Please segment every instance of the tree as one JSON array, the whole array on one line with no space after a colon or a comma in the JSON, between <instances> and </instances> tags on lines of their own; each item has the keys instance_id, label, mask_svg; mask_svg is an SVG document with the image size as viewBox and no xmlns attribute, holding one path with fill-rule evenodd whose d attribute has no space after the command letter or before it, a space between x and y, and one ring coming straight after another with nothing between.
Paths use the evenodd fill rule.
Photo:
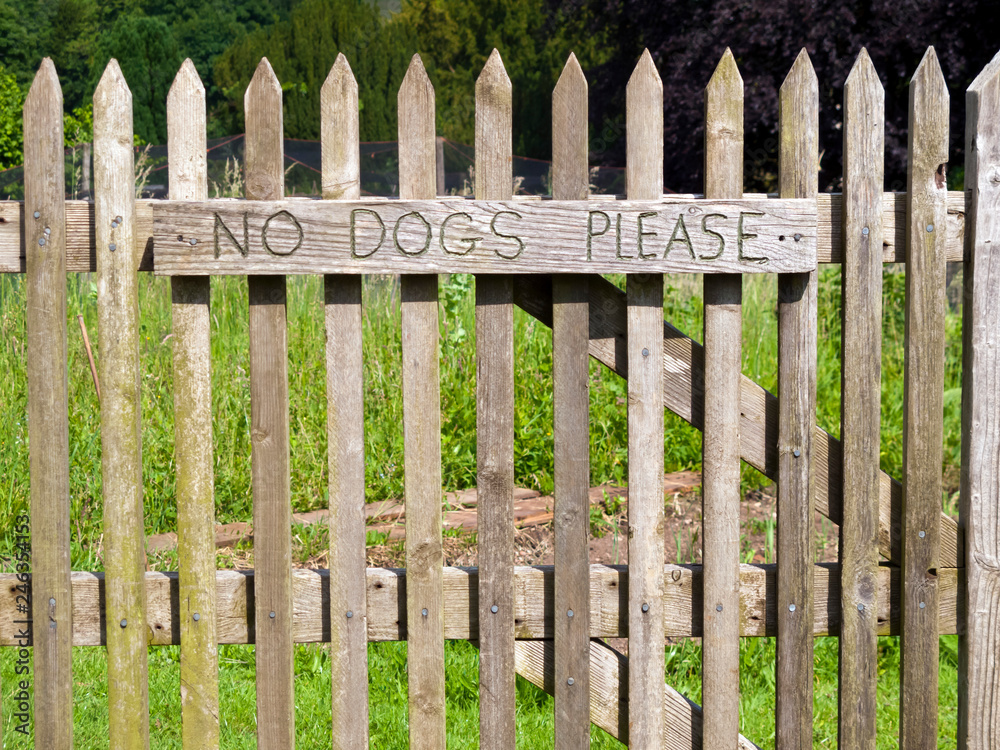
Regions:
<instances>
[{"instance_id":1,"label":"tree","mask_svg":"<svg viewBox=\"0 0 1000 750\"><path fill-rule=\"evenodd\" d=\"M0 169L7 169L21 164L23 160L23 139L22 112L24 96L14 75L6 71L4 67L0 65Z\"/></svg>"},{"instance_id":2,"label":"tree","mask_svg":"<svg viewBox=\"0 0 1000 750\"><path fill-rule=\"evenodd\" d=\"M134 132L143 142L161 144L166 142L166 99L169 88L182 61L170 28L161 20L140 15L130 15L121 18L98 38L90 76L90 92L94 90L109 60L113 57L117 59L133 96Z\"/></svg>"}]
</instances>

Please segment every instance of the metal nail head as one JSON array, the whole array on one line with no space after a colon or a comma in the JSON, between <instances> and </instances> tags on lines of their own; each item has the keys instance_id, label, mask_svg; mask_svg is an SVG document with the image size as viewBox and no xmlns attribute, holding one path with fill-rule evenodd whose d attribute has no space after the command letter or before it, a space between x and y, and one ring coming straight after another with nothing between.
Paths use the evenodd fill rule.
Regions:
<instances>
[{"instance_id":1,"label":"metal nail head","mask_svg":"<svg viewBox=\"0 0 1000 750\"><path fill-rule=\"evenodd\" d=\"M495 614L498 612L498 606L496 605L492 605L491 608L491 612Z\"/></svg>"},{"instance_id":2,"label":"metal nail head","mask_svg":"<svg viewBox=\"0 0 1000 750\"><path fill-rule=\"evenodd\" d=\"M793 239L797 242L801 240L802 236L801 234L797 233L793 235Z\"/></svg>"},{"instance_id":3,"label":"metal nail head","mask_svg":"<svg viewBox=\"0 0 1000 750\"><path fill-rule=\"evenodd\" d=\"M56 605L56 601L54 598L50 598L49 603L50 606L54 606Z\"/></svg>"},{"instance_id":4,"label":"metal nail head","mask_svg":"<svg viewBox=\"0 0 1000 750\"><path fill-rule=\"evenodd\" d=\"M127 619L122 619L120 622L120 627L124 629L125 628L127 627Z\"/></svg>"},{"instance_id":5,"label":"metal nail head","mask_svg":"<svg viewBox=\"0 0 1000 750\"><path fill-rule=\"evenodd\" d=\"M862 230L862 234L865 236L869 235L870 231L868 227L864 227Z\"/></svg>"},{"instance_id":6,"label":"metal nail head","mask_svg":"<svg viewBox=\"0 0 1000 750\"><path fill-rule=\"evenodd\" d=\"M45 227L44 230L44 234L47 235L47 236L51 234L51 231L50 227Z\"/></svg>"},{"instance_id":7,"label":"metal nail head","mask_svg":"<svg viewBox=\"0 0 1000 750\"><path fill-rule=\"evenodd\" d=\"M575 681L574 678L570 677L567 680L567 685L571 686L574 685Z\"/></svg>"},{"instance_id":8,"label":"metal nail head","mask_svg":"<svg viewBox=\"0 0 1000 750\"><path fill-rule=\"evenodd\" d=\"M195 238L191 238L189 241L192 246L196 245L197 243L197 239Z\"/></svg>"},{"instance_id":9,"label":"metal nail head","mask_svg":"<svg viewBox=\"0 0 1000 750\"><path fill-rule=\"evenodd\" d=\"M350 611L350 610L346 612L346 616L349 620L350 619L353 617L353 611Z\"/></svg>"},{"instance_id":10,"label":"metal nail head","mask_svg":"<svg viewBox=\"0 0 1000 750\"><path fill-rule=\"evenodd\" d=\"M918 532L919 539L920 538L925 538L925 531L922 530Z\"/></svg>"},{"instance_id":11,"label":"metal nail head","mask_svg":"<svg viewBox=\"0 0 1000 750\"><path fill-rule=\"evenodd\" d=\"M43 246L46 244L46 240L43 236L42 238L39 238L38 242L39 246Z\"/></svg>"},{"instance_id":12,"label":"metal nail head","mask_svg":"<svg viewBox=\"0 0 1000 750\"><path fill-rule=\"evenodd\" d=\"M801 453L799 450L794 450L793 452L793 456L797 458L800 457Z\"/></svg>"},{"instance_id":13,"label":"metal nail head","mask_svg":"<svg viewBox=\"0 0 1000 750\"><path fill-rule=\"evenodd\" d=\"M865 608L863 604L858 604L857 607L858 611L864 611Z\"/></svg>"},{"instance_id":14,"label":"metal nail head","mask_svg":"<svg viewBox=\"0 0 1000 750\"><path fill-rule=\"evenodd\" d=\"M427 617L428 615L428 609L424 608L425 609L422 609L421 613L423 617Z\"/></svg>"},{"instance_id":15,"label":"metal nail head","mask_svg":"<svg viewBox=\"0 0 1000 750\"><path fill-rule=\"evenodd\" d=\"M723 610L723 605L719 604L720 605L717 605L716 609L718 612L722 612Z\"/></svg>"},{"instance_id":16,"label":"metal nail head","mask_svg":"<svg viewBox=\"0 0 1000 750\"><path fill-rule=\"evenodd\" d=\"M33 214L34 218L36 219L40 218L40 212L36 211Z\"/></svg>"},{"instance_id":17,"label":"metal nail head","mask_svg":"<svg viewBox=\"0 0 1000 750\"><path fill-rule=\"evenodd\" d=\"M114 243L110 243L109 246L109 250L112 252L116 251L116 244Z\"/></svg>"},{"instance_id":18,"label":"metal nail head","mask_svg":"<svg viewBox=\"0 0 1000 750\"><path fill-rule=\"evenodd\" d=\"M269 614L269 616L272 620L273 619L276 617L276 613L273 611L272 610Z\"/></svg>"},{"instance_id":19,"label":"metal nail head","mask_svg":"<svg viewBox=\"0 0 1000 750\"><path fill-rule=\"evenodd\" d=\"M115 217L115 221L119 224L123 223L123 219L120 215Z\"/></svg>"},{"instance_id":20,"label":"metal nail head","mask_svg":"<svg viewBox=\"0 0 1000 750\"><path fill-rule=\"evenodd\" d=\"M648 612L649 610L649 604L647 603L643 603L641 608L644 613Z\"/></svg>"},{"instance_id":21,"label":"metal nail head","mask_svg":"<svg viewBox=\"0 0 1000 750\"><path fill-rule=\"evenodd\" d=\"M793 604L789 604L788 609L791 612L795 612L796 610L796 606L793 602Z\"/></svg>"},{"instance_id":22,"label":"metal nail head","mask_svg":"<svg viewBox=\"0 0 1000 750\"><path fill-rule=\"evenodd\" d=\"M642 352L642 356L646 358L649 354L649 350L647 348L643 348Z\"/></svg>"},{"instance_id":23,"label":"metal nail head","mask_svg":"<svg viewBox=\"0 0 1000 750\"><path fill-rule=\"evenodd\" d=\"M925 602L920 602L919 604L919 608L922 609L924 609L926 605L925 606Z\"/></svg>"},{"instance_id":24,"label":"metal nail head","mask_svg":"<svg viewBox=\"0 0 1000 750\"><path fill-rule=\"evenodd\" d=\"M198 613L194 613L193 615L193 619L195 622L200 621L200 614Z\"/></svg>"},{"instance_id":25,"label":"metal nail head","mask_svg":"<svg viewBox=\"0 0 1000 750\"><path fill-rule=\"evenodd\" d=\"M570 608L567 612L567 617L572 618L574 615L574 611L571 609Z\"/></svg>"},{"instance_id":26,"label":"metal nail head","mask_svg":"<svg viewBox=\"0 0 1000 750\"><path fill-rule=\"evenodd\" d=\"M926 231L929 232L929 233L934 231L934 225L932 224L928 224L926 228Z\"/></svg>"}]
</instances>

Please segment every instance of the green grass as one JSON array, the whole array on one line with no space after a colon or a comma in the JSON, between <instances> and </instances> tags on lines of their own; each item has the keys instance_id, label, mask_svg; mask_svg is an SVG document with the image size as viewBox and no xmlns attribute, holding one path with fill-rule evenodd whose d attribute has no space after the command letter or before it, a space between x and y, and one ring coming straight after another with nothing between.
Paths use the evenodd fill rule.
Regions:
<instances>
[{"instance_id":1,"label":"green grass","mask_svg":"<svg viewBox=\"0 0 1000 750\"><path fill-rule=\"evenodd\" d=\"M216 512L219 523L251 519L247 299L245 278L213 278L212 331ZM288 315L292 505L297 512L327 505L324 344L321 279L300 276L288 280ZM98 404L77 319L82 314L99 359L95 287L89 275L68 275L72 568L101 571L102 511ZM391 279L367 279L364 292L366 490L369 501L403 496L399 288ZM144 506L146 534L175 530L175 513L169 282L144 273L140 278ZM442 473L447 491L476 485L474 315L473 280L466 275L441 279ZM0 473L0 554L12 544L11 519L28 501L24 296L23 278L0 274ZM551 330L517 309L515 313L515 467L517 484L547 492L552 490ZM898 478L900 470L903 390L904 276L887 270L884 277L881 467ZM591 481L624 484L627 476L626 382L591 362ZM743 372L776 393L777 353L776 279L746 276L744 283ZM817 424L839 436L840 382L840 292L838 267L820 269ZM373 747L405 747L405 644L370 645ZM773 747L774 647L772 639L744 639L741 648L741 709L744 733L764 747ZM223 747L252 747L254 722L253 654L251 647L220 647ZM322 648L302 646L296 649L297 712L301 748L326 746L329 732L329 664ZM468 643L446 645L449 743L456 747L475 746L478 729L477 652ZM106 667L101 649L77 648L73 657L78 747L107 746ZM177 648L150 649L150 692L154 747L179 747ZM960 456L960 408L961 318L953 311L947 318L944 472L947 490L956 490ZM816 747L832 746L836 736L837 640L822 638L816 641ZM895 747L898 716L898 639L881 638L879 668L879 748ZM551 747L552 700L519 679L518 708L519 747ZM698 277L669 278L664 316L695 340L702 340L701 282ZM666 470L700 469L701 433L668 413L663 441ZM956 639L941 639L941 747L954 746L957 681ZM667 679L692 700L700 701L700 650L695 642L669 647ZM314 530L295 526L298 554L314 553L321 543ZM13 651L0 648L0 665L5 693L13 681ZM744 490L769 481L744 464ZM17 748L10 712L4 711L5 736ZM618 746L595 729L595 747ZM685 556L699 544L693 537L679 540ZM594 530L612 532L601 517L593 517ZM384 541L384 535L369 532L369 543ZM951 491L944 499L948 510L955 508Z\"/></svg>"}]
</instances>

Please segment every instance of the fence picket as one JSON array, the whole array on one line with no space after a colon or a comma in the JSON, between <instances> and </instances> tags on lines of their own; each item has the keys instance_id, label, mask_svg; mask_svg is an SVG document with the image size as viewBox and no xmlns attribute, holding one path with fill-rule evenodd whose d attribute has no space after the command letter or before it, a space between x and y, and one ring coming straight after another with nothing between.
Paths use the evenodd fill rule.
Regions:
<instances>
[{"instance_id":1,"label":"fence picket","mask_svg":"<svg viewBox=\"0 0 1000 750\"><path fill-rule=\"evenodd\" d=\"M362 342L362 277L355 275L325 276L325 303L330 556L329 568L338 572L330 578L330 610L332 698L332 735L334 748L366 747L369 743L368 704L366 563L364 440L364 396ZM358 86L346 57L339 54L321 90L322 169L323 198L356 199L360 197L360 160Z\"/></svg>"},{"instance_id":2,"label":"fence picket","mask_svg":"<svg viewBox=\"0 0 1000 750\"><path fill-rule=\"evenodd\" d=\"M289 409L287 363L286 286L284 276L257 276L248 278L251 415L251 453L255 573L255 622L258 749L293 749L295 741L292 622ZM245 93L246 131L246 198L252 200L278 200L284 195L282 89L267 59L262 58Z\"/></svg>"},{"instance_id":3,"label":"fence picket","mask_svg":"<svg viewBox=\"0 0 1000 750\"><path fill-rule=\"evenodd\" d=\"M132 97L116 59L110 60L94 94L94 169L100 351L102 468L108 670L109 733L111 748L149 748L147 634L145 606L139 355L138 258L134 243L135 221Z\"/></svg>"},{"instance_id":4,"label":"fence picket","mask_svg":"<svg viewBox=\"0 0 1000 750\"><path fill-rule=\"evenodd\" d=\"M514 468L513 280L509 275L480 275L476 279L477 433L477 466L479 497L479 567L480 663L480 743L483 750L515 747L514 609L513 571L514 567L513 508ZM475 196L479 200L509 200L513 190L512 155L511 84L499 54L494 48L476 84Z\"/></svg>"},{"instance_id":5,"label":"fence picket","mask_svg":"<svg viewBox=\"0 0 1000 750\"><path fill-rule=\"evenodd\" d=\"M215 568L213 444L210 363L210 279L206 277L171 277L177 513L180 582L181 680L182 739L185 747L217 748L219 743L219 714ZM206 116L205 89L190 58L181 66L167 97L168 152L170 200L207 200Z\"/></svg>"},{"instance_id":6,"label":"fence picket","mask_svg":"<svg viewBox=\"0 0 1000 750\"><path fill-rule=\"evenodd\" d=\"M404 426L404 474L406 505L407 620L410 746L421 748L445 748L444 616L442 524L441 507L440 400L438 340L438 282L436 274L404 276L401 280L402 356L402 383ZM398 94L400 158L400 196L404 199L434 198L436 191L436 158L434 90L419 56L414 54Z\"/></svg>"},{"instance_id":7,"label":"fence picket","mask_svg":"<svg viewBox=\"0 0 1000 750\"><path fill-rule=\"evenodd\" d=\"M900 703L900 746L907 748L935 748L938 741L938 659L939 651L937 575L942 489L944 383L947 189L943 167L948 158L949 95L933 46L917 68L910 85L906 286L906 324L903 450L903 545L901 567L904 579L901 614Z\"/></svg>"},{"instance_id":8,"label":"fence picket","mask_svg":"<svg viewBox=\"0 0 1000 750\"><path fill-rule=\"evenodd\" d=\"M878 498L879 494L882 271L879 252L882 245L882 197L884 147L884 91L866 50L862 50L844 86L844 239L842 331L843 522L841 528L841 607L839 733L841 747L875 747L877 643Z\"/></svg>"},{"instance_id":9,"label":"fence picket","mask_svg":"<svg viewBox=\"0 0 1000 750\"><path fill-rule=\"evenodd\" d=\"M1000 620L996 615L1000 604L1000 498L997 493L1000 458L1000 427L996 418L1000 364L996 339L1000 326L1000 269L994 261L1000 240L1000 56L996 55L973 82L966 94L966 147L965 182L969 204L966 212L963 330L963 416L961 516L966 532L964 601L965 605L965 637L960 640L958 746L963 750L984 750L1000 745Z\"/></svg>"},{"instance_id":10,"label":"fence picket","mask_svg":"<svg viewBox=\"0 0 1000 750\"><path fill-rule=\"evenodd\" d=\"M555 707L554 741L556 750L570 750L590 747L589 589L589 369L588 354L589 332L588 276L584 275L553 275L553 364L555 532L554 547L555 581L554 685ZM553 93L553 198L564 200L588 198L588 84L575 55L571 53Z\"/></svg>"},{"instance_id":11,"label":"fence picket","mask_svg":"<svg viewBox=\"0 0 1000 750\"><path fill-rule=\"evenodd\" d=\"M705 275L704 280L704 328L705 350L703 455L703 560L704 570L702 666L704 721L703 733L705 747L733 747L739 734L739 616L740 462L739 449L742 331L742 278L738 275ZM705 91L705 198L730 198L743 194L743 83L731 51L727 48Z\"/></svg>"},{"instance_id":12,"label":"fence picket","mask_svg":"<svg viewBox=\"0 0 1000 750\"><path fill-rule=\"evenodd\" d=\"M813 745L813 573L814 561L812 439L815 428L817 361L817 271L804 274L778 275L779 323L778 359L779 367L778 501L777 505L778 623L776 683L776 746L778 750L805 750ZM815 198L818 191L818 134L819 105L818 82L806 49L802 49L779 92L779 191L782 198Z\"/></svg>"},{"instance_id":13,"label":"fence picket","mask_svg":"<svg viewBox=\"0 0 1000 750\"><path fill-rule=\"evenodd\" d=\"M628 592L629 653L628 686L630 748L652 748L660 745L664 727L662 696L664 673L663 567L665 556L664 540L663 461L664 418L662 378L663 354L663 274L636 274L627 276L628 436L629 533L628 542L630 581ZM663 190L663 85L648 50L644 51L626 88L626 128L627 148L626 183L629 200L657 199Z\"/></svg>"},{"instance_id":14,"label":"fence picket","mask_svg":"<svg viewBox=\"0 0 1000 750\"><path fill-rule=\"evenodd\" d=\"M29 460L32 540L32 619L40 625L33 628L35 738L38 747L59 749L72 747L72 606L70 586L70 508L65 244L65 221L62 92L53 62L45 57L24 103L24 132L31 135L24 140L26 279Z\"/></svg>"}]
</instances>

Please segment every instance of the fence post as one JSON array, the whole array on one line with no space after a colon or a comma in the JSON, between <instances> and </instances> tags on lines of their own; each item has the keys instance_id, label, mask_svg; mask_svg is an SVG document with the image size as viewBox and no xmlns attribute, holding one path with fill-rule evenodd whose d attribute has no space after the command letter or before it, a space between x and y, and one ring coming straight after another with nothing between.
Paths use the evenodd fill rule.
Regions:
<instances>
[{"instance_id":1,"label":"fence post","mask_svg":"<svg viewBox=\"0 0 1000 750\"><path fill-rule=\"evenodd\" d=\"M481 748L513 748L515 744L514 610L514 542L513 525L514 453L513 282L509 275L478 275L476 282L477 442L478 511L479 515L480 738ZM476 200L510 200L513 188L512 155L511 85L498 51L493 50L476 84Z\"/></svg>"},{"instance_id":2,"label":"fence post","mask_svg":"<svg viewBox=\"0 0 1000 750\"><path fill-rule=\"evenodd\" d=\"M330 592L332 719L333 748L368 747L369 741L367 642L364 415L364 397L362 343L362 276L341 274L324 277L325 314L328 459L330 530ZM321 90L322 172L323 198L357 200L360 196L359 116L357 83L346 57L339 54Z\"/></svg>"},{"instance_id":3,"label":"fence post","mask_svg":"<svg viewBox=\"0 0 1000 750\"><path fill-rule=\"evenodd\" d=\"M938 577L942 484L945 339L945 302L947 191L943 167L948 157L949 98L947 88L933 46L927 50L910 83L906 246L905 371L903 432L903 523L901 620L900 699L900 747L936 749L938 732L938 672L939 668Z\"/></svg>"},{"instance_id":4,"label":"fence post","mask_svg":"<svg viewBox=\"0 0 1000 750\"><path fill-rule=\"evenodd\" d=\"M663 457L664 423L663 390L663 274L634 274L626 278L626 299L628 390L628 560L629 564L628 617L629 656L628 685L629 746L641 750L661 747L664 728L662 695L665 671L663 601L664 540ZM628 200L658 200L663 194L663 86L648 49L644 51L628 83L626 91L627 164L625 168Z\"/></svg>"},{"instance_id":5,"label":"fence post","mask_svg":"<svg viewBox=\"0 0 1000 750\"><path fill-rule=\"evenodd\" d=\"M704 275L704 336L705 342L703 464L703 551L704 571L702 665L704 722L704 747L734 747L739 733L739 604L740 438L742 323L742 277L736 274ZM731 51L727 48L705 91L705 198L742 198L743 184L743 82Z\"/></svg>"},{"instance_id":6,"label":"fence post","mask_svg":"<svg viewBox=\"0 0 1000 750\"><path fill-rule=\"evenodd\" d=\"M286 281L284 276L251 276L248 281L252 475L255 576L256 689L258 750L291 750L295 743L292 622L289 409L287 364ZM263 57L245 94L246 130L246 197L251 200L280 200L284 193L282 89L267 59Z\"/></svg>"},{"instance_id":7,"label":"fence post","mask_svg":"<svg viewBox=\"0 0 1000 750\"><path fill-rule=\"evenodd\" d=\"M116 60L111 59L94 94L95 215L97 256L100 380L103 386L101 406L102 468L104 503L105 582L108 666L109 737L112 748L149 748L147 640L140 407L138 270L139 256L135 247L135 192L133 146L132 97Z\"/></svg>"},{"instance_id":8,"label":"fence post","mask_svg":"<svg viewBox=\"0 0 1000 750\"><path fill-rule=\"evenodd\" d=\"M63 148L62 92L52 59L44 58L24 104L24 151L27 338L28 415L32 548L32 606L35 679L35 738L38 747L59 749L72 747L72 606L70 586L70 514L66 292L65 170Z\"/></svg>"},{"instance_id":9,"label":"fence post","mask_svg":"<svg viewBox=\"0 0 1000 750\"><path fill-rule=\"evenodd\" d=\"M1000 375L1000 263L994 263L1000 251L1000 57L999 53L971 84L966 97L966 210L963 330L963 444L960 518L965 528L965 632L960 641L959 686L959 749L964 750L986 750L1000 745L1000 620L996 615L1000 604L1000 423L997 416Z\"/></svg>"},{"instance_id":10,"label":"fence post","mask_svg":"<svg viewBox=\"0 0 1000 750\"><path fill-rule=\"evenodd\" d=\"M799 274L783 274L778 277L779 323L778 355L779 369L778 394L779 400L777 538L778 589L777 601L776 746L777 750L811 749L813 741L813 642L814 580L813 435L815 424L817 380L817 272ZM779 190L781 198L816 198L818 187L818 129L819 111L818 82L806 49L801 51L779 91Z\"/></svg>"},{"instance_id":11,"label":"fence post","mask_svg":"<svg viewBox=\"0 0 1000 750\"><path fill-rule=\"evenodd\" d=\"M212 408L210 360L210 277L171 277L173 352L176 480L180 595L182 736L185 747L218 748L219 739L218 663L216 609L216 567ZM169 195L171 200L207 200L206 118L205 89L190 58L179 69L167 97Z\"/></svg>"}]
</instances>

